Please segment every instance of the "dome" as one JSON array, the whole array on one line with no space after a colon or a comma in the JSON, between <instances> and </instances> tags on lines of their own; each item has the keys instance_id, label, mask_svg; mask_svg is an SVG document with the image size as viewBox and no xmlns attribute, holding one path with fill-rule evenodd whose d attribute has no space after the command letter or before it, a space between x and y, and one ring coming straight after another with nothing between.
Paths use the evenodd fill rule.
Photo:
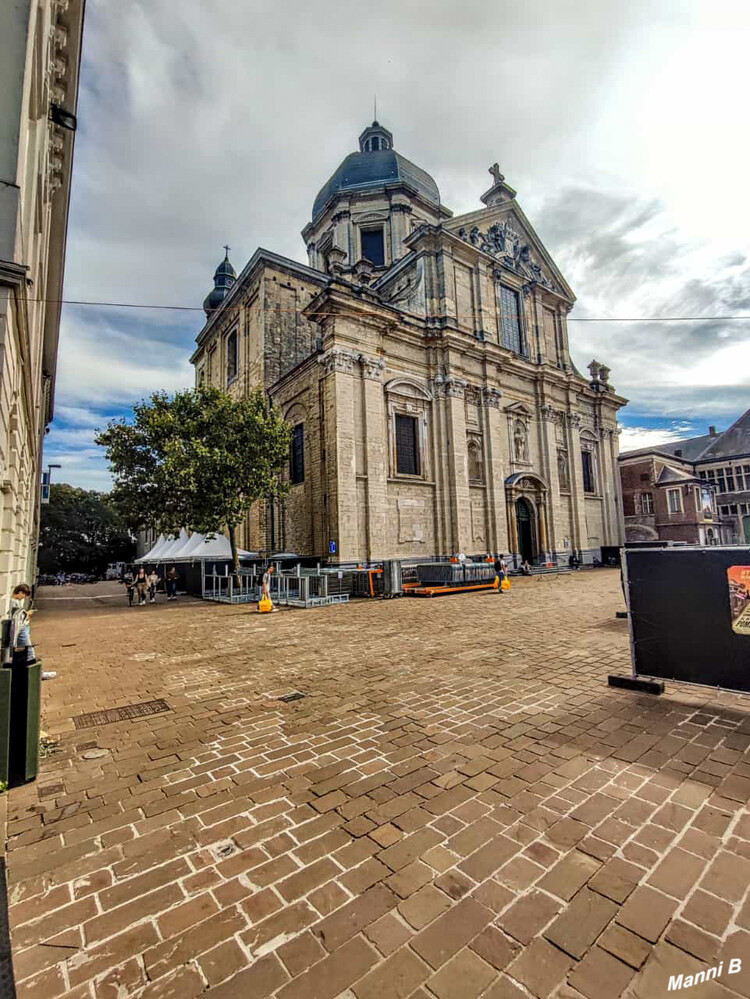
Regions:
<instances>
[{"instance_id":1,"label":"dome","mask_svg":"<svg viewBox=\"0 0 750 999\"><path fill-rule=\"evenodd\" d=\"M397 152L392 147L392 135L376 121L360 135L360 151L349 154L319 192L314 202L312 215L313 223L318 219L331 199L338 194L345 191L360 192L388 184L403 183L415 189L426 200L437 207L440 203L439 191L436 183L430 175Z\"/></svg>"},{"instance_id":2,"label":"dome","mask_svg":"<svg viewBox=\"0 0 750 999\"><path fill-rule=\"evenodd\" d=\"M237 279L236 272L228 258L229 247L225 247L226 254L224 259L217 267L214 274L214 287L204 300L203 307L207 316L218 307L227 295Z\"/></svg>"}]
</instances>

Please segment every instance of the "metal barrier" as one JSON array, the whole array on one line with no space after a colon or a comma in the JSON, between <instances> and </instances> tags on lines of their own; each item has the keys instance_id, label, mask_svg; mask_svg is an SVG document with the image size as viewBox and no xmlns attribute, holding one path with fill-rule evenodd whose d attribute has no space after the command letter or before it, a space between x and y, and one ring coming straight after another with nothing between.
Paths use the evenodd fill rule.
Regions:
<instances>
[{"instance_id":1,"label":"metal barrier","mask_svg":"<svg viewBox=\"0 0 750 999\"><path fill-rule=\"evenodd\" d=\"M292 571L284 571L276 564L270 578L270 594L272 602L277 605L307 608L338 603L348 603L351 590L343 585L344 572L333 569L309 569L298 566ZM239 585L230 571L224 574L203 571L202 584L202 597L208 600L236 604L258 602L261 596L262 578L265 568L260 566L242 567L239 573Z\"/></svg>"}]
</instances>

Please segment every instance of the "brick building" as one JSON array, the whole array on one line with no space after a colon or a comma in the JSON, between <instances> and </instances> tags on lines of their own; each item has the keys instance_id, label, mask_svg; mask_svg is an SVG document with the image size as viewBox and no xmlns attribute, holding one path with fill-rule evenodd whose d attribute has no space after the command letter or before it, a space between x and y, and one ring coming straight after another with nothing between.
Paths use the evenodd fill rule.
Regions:
<instances>
[{"instance_id":1,"label":"brick building","mask_svg":"<svg viewBox=\"0 0 750 999\"><path fill-rule=\"evenodd\" d=\"M619 460L622 488L626 541L673 540L699 544L750 544L750 409L725 431L719 433L711 426L707 435L621 454Z\"/></svg>"},{"instance_id":2,"label":"brick building","mask_svg":"<svg viewBox=\"0 0 750 999\"><path fill-rule=\"evenodd\" d=\"M84 0L3 0L0 4L0 598L3 612L13 585L35 578L40 502L40 478L44 432L52 418L75 129L84 10Z\"/></svg>"},{"instance_id":3,"label":"brick building","mask_svg":"<svg viewBox=\"0 0 750 999\"><path fill-rule=\"evenodd\" d=\"M612 390L607 367L593 361L586 379L571 362L566 319L576 299L527 219L496 164L481 209L456 218L442 203L434 179L394 150L392 134L376 122L360 135L358 151L347 156L316 197L310 223L302 230L308 253L307 266L259 248L238 277L227 256L214 275L214 288L204 303L207 319L192 357L197 381L241 394L262 383L294 429L289 492L282 502L257 504L240 540L248 550L281 549L324 556L332 550L341 561L492 551L537 561L578 555L590 561L602 546L621 541L616 413L626 401Z\"/></svg>"}]
</instances>

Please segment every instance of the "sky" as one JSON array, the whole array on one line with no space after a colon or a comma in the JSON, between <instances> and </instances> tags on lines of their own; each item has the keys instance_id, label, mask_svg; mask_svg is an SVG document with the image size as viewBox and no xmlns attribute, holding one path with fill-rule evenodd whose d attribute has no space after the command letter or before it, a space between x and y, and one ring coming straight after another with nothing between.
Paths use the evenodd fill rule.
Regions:
<instances>
[{"instance_id":1,"label":"sky","mask_svg":"<svg viewBox=\"0 0 750 999\"><path fill-rule=\"evenodd\" d=\"M372 119L375 93L379 120L393 132L395 148L435 177L443 202L456 214L481 208L479 197L491 184L486 168L497 160L535 229L578 297L570 319L655 320L622 322L569 322L572 357L582 372L593 357L611 368L611 384L631 402L621 413L621 450L705 433L709 424L725 429L750 405L750 322L696 318L750 315L750 200L747 196L750 5L744 0L581 0L462 0L320 0L308 5L295 0L127 0L87 0L65 286L66 301L120 303L120 307L65 304L63 311L54 420L44 458L61 466L55 480L105 490L111 479L93 433L155 390L173 391L193 384L189 357L204 317L200 309L226 242L238 273L259 245L306 263L301 231L309 219L315 195ZM181 306L180 310L123 306Z\"/></svg>"}]
</instances>

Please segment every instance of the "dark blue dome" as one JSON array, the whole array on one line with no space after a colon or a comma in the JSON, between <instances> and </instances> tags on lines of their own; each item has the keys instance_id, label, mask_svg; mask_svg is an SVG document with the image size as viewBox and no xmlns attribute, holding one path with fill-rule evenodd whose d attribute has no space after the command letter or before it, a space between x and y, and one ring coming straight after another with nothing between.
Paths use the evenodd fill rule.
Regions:
<instances>
[{"instance_id":1,"label":"dark blue dome","mask_svg":"<svg viewBox=\"0 0 750 999\"><path fill-rule=\"evenodd\" d=\"M236 273L228 258L228 248L227 246L225 258L216 269L214 276L214 287L205 299L203 303L203 308L207 315L218 307L227 295L229 291L236 281Z\"/></svg>"},{"instance_id":2,"label":"dark blue dome","mask_svg":"<svg viewBox=\"0 0 750 999\"><path fill-rule=\"evenodd\" d=\"M312 216L313 222L317 220L333 196L344 191L362 191L372 188L376 189L384 185L399 182L409 185L428 201L436 206L440 205L439 190L433 178L426 172L389 147L375 151L362 151L349 154L320 191L314 201Z\"/></svg>"}]
</instances>

